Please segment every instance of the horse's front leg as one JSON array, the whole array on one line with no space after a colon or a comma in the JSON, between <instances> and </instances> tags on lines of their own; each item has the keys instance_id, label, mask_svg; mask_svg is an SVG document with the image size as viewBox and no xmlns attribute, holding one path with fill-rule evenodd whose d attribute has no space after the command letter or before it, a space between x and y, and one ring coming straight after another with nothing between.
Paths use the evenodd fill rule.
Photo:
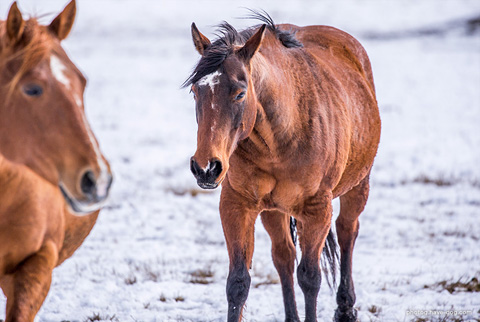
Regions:
<instances>
[{"instance_id":1,"label":"horse's front leg","mask_svg":"<svg viewBox=\"0 0 480 322\"><path fill-rule=\"evenodd\" d=\"M228 182L223 182L220 204L220 214L228 250L230 263L226 289L228 304L228 322L236 322L241 321L242 311L248 295L251 279L248 270L250 269L254 246L254 225L258 212L243 198L229 186Z\"/></svg>"},{"instance_id":2,"label":"horse's front leg","mask_svg":"<svg viewBox=\"0 0 480 322\"><path fill-rule=\"evenodd\" d=\"M303 211L299 214L297 224L300 247L302 252L302 258L297 269L297 276L299 284L305 296L305 321L310 322L317 321L316 312L317 297L320 289L321 279L321 272L319 264L320 255L325 243L326 238L330 230L332 213L331 199L331 193L325 193L312 198L305 203Z\"/></svg>"},{"instance_id":3,"label":"horse's front leg","mask_svg":"<svg viewBox=\"0 0 480 322\"><path fill-rule=\"evenodd\" d=\"M15 272L4 277L1 281L1 286L7 298L6 322L33 322L36 314L43 303L50 287L53 268L56 266L58 257L58 250L56 246L53 242L46 242L39 251L31 256L16 268Z\"/></svg>"}]
</instances>

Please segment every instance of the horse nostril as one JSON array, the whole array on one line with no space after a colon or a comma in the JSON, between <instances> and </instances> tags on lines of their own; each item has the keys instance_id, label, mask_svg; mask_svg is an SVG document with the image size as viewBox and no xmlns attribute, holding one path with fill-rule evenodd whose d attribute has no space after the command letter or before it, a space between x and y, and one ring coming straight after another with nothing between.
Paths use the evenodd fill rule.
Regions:
<instances>
[{"instance_id":1,"label":"horse nostril","mask_svg":"<svg viewBox=\"0 0 480 322\"><path fill-rule=\"evenodd\" d=\"M210 176L213 180L217 179L220 174L221 174L222 170L222 165L221 161L217 160L213 161L211 161L210 164L208 171Z\"/></svg>"},{"instance_id":2,"label":"horse nostril","mask_svg":"<svg viewBox=\"0 0 480 322\"><path fill-rule=\"evenodd\" d=\"M194 176L197 177L201 172L202 171L200 167L196 161L192 158L191 157L190 168L190 169Z\"/></svg>"},{"instance_id":3,"label":"horse nostril","mask_svg":"<svg viewBox=\"0 0 480 322\"><path fill-rule=\"evenodd\" d=\"M96 182L94 173L92 171L88 171L82 176L80 186L83 193L87 195L91 195L94 193L96 186Z\"/></svg>"}]
</instances>

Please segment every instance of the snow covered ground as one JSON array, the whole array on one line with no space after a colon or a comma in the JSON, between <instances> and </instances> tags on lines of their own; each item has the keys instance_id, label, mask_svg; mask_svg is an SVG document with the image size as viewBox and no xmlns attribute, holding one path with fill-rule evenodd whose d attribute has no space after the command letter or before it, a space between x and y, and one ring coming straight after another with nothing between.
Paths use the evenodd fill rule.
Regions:
<instances>
[{"instance_id":1,"label":"snow covered ground","mask_svg":"<svg viewBox=\"0 0 480 322\"><path fill-rule=\"evenodd\" d=\"M372 175L370 199L361 217L361 227L354 254L354 277L360 321L461 321L478 321L480 317L480 293L449 292L438 283L468 282L474 277L480 278L480 33L467 35L466 19L480 16L479 0L377 1L216 1L80 0L74 31L64 44L70 56L89 79L85 100L88 117L104 152L113 167L115 178L110 204L103 212L87 240L75 255L54 271L53 285L36 321L223 321L226 315L225 283L228 266L228 258L218 212L219 190L209 194L199 190L189 170L189 158L195 150L196 130L193 99L187 90L179 89L198 58L191 41L190 25L193 20L206 36L214 37L214 25L226 19L239 29L257 22L237 19L247 12L240 7L263 8L279 23L333 25L354 35L363 43L371 58L383 124L382 140ZM257 226L251 288L245 312L245 321L284 321L280 284L271 260L269 239L260 222ZM56 13L66 4L63 0L19 0L21 11L35 14ZM318 301L318 321L331 321L335 308L335 296L323 282ZM409 314L411 310L462 310L470 313L460 316ZM303 295L296 284L299 313L304 314ZM4 20L11 1L1 1L1 16ZM4 318L5 298L0 294L0 319ZM41 19L48 23L53 15Z\"/></svg>"}]
</instances>

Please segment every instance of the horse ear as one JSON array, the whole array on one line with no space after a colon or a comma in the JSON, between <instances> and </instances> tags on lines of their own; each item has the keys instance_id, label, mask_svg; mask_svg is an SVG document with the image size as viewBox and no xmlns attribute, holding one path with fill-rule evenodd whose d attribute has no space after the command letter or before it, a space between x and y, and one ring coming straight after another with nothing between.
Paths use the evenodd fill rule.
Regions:
<instances>
[{"instance_id":1,"label":"horse ear","mask_svg":"<svg viewBox=\"0 0 480 322\"><path fill-rule=\"evenodd\" d=\"M243 58L246 62L248 62L258 50L260 46L263 39L266 27L264 23L254 35L250 37L243 47L237 51L238 55Z\"/></svg>"},{"instance_id":2,"label":"horse ear","mask_svg":"<svg viewBox=\"0 0 480 322\"><path fill-rule=\"evenodd\" d=\"M14 2L11 7L8 15L6 24L7 28L7 34L9 39L11 43L16 43L21 37L23 33L25 25L25 22L19 9L18 10L17 2Z\"/></svg>"},{"instance_id":3,"label":"horse ear","mask_svg":"<svg viewBox=\"0 0 480 322\"><path fill-rule=\"evenodd\" d=\"M48 27L50 31L56 35L59 40L63 40L67 37L71 30L75 19L76 11L76 4L75 0L72 0L64 9L51 23Z\"/></svg>"},{"instance_id":4,"label":"horse ear","mask_svg":"<svg viewBox=\"0 0 480 322\"><path fill-rule=\"evenodd\" d=\"M202 55L207 47L209 47L211 44L210 40L199 31L196 26L193 22L191 26L191 31L194 44L197 51Z\"/></svg>"}]
</instances>

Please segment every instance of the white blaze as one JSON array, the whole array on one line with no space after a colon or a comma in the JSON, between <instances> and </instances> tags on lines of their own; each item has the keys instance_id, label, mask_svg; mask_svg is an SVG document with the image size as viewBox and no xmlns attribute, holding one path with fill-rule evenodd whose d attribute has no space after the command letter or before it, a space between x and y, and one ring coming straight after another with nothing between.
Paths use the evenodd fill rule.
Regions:
<instances>
[{"instance_id":1,"label":"white blaze","mask_svg":"<svg viewBox=\"0 0 480 322\"><path fill-rule=\"evenodd\" d=\"M82 106L82 101L79 95L75 94L74 95L74 99L78 107L81 108Z\"/></svg>"},{"instance_id":2,"label":"white blaze","mask_svg":"<svg viewBox=\"0 0 480 322\"><path fill-rule=\"evenodd\" d=\"M214 118L213 123L213 125L211 127L211 132L213 133L215 130L217 123L216 125L216 121ZM213 141L214 137L214 135L211 135L211 141ZM213 109L215 109L214 107Z\"/></svg>"},{"instance_id":3,"label":"white blaze","mask_svg":"<svg viewBox=\"0 0 480 322\"><path fill-rule=\"evenodd\" d=\"M70 81L66 76L64 72L66 69L65 65L64 65L58 57L54 55L53 54L50 58L50 67L53 75L58 81L64 85L69 89L70 89Z\"/></svg>"},{"instance_id":4,"label":"white blaze","mask_svg":"<svg viewBox=\"0 0 480 322\"><path fill-rule=\"evenodd\" d=\"M95 154L100 170L100 174L96 181L97 194L99 198L105 197L108 193L108 189L110 178L107 166L103 158L98 144L95 138L83 111L81 113L86 131ZM57 56L53 55L50 58L50 67L53 75L57 81L61 83L69 90L71 90L70 81L64 72L68 69ZM82 103L81 96L76 93L72 93L74 100L79 109L82 107ZM98 205L88 206L83 205L82 207L86 212L90 212L94 210L98 209Z\"/></svg>"},{"instance_id":5,"label":"white blaze","mask_svg":"<svg viewBox=\"0 0 480 322\"><path fill-rule=\"evenodd\" d=\"M214 90L214 86L218 84L219 84L219 76L222 74L218 71L215 72L205 76L198 81L198 85L201 86L203 86L208 85L212 91L213 94Z\"/></svg>"},{"instance_id":6,"label":"white blaze","mask_svg":"<svg viewBox=\"0 0 480 322\"><path fill-rule=\"evenodd\" d=\"M108 170L107 166L102 157L99 146L95 138L84 113L82 113L85 128L86 128L91 144L95 152L98 164L100 168L100 174L96 181L97 191L97 195L100 197L104 197L108 194L109 177Z\"/></svg>"},{"instance_id":7,"label":"white blaze","mask_svg":"<svg viewBox=\"0 0 480 322\"><path fill-rule=\"evenodd\" d=\"M204 86L208 85L210 88L213 95L215 85L219 84L219 76L222 74L218 71L215 72L205 76L198 81L198 85L200 86ZM215 104L211 104L211 109L215 111L217 110ZM212 133L214 131L216 124L214 120L214 124L211 128ZM212 139L213 141L213 137L212 135Z\"/></svg>"}]
</instances>

